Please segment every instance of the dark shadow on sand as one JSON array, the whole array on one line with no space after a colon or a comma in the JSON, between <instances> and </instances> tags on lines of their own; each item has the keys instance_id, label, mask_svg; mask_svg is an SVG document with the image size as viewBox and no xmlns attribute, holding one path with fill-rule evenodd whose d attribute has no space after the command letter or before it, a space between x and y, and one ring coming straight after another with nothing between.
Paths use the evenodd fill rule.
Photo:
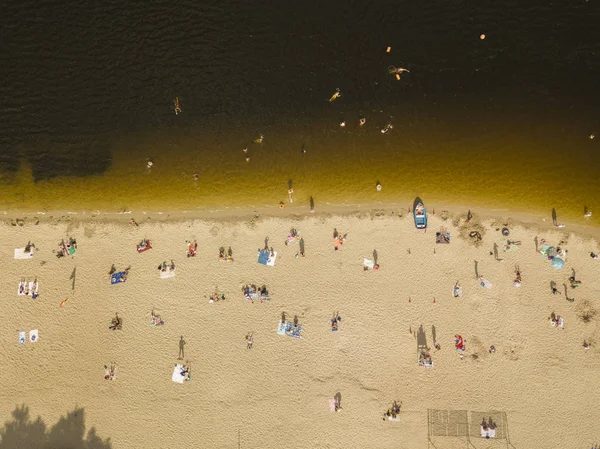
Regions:
<instances>
[{"instance_id":1,"label":"dark shadow on sand","mask_svg":"<svg viewBox=\"0 0 600 449\"><path fill-rule=\"evenodd\" d=\"M112 449L110 438L104 440L96 434L96 428L92 427L86 432L84 408L77 408L63 416L49 430L39 415L33 422L30 418L29 408L23 405L16 407L12 414L12 420L6 422L0 430L0 449Z\"/></svg>"}]
</instances>

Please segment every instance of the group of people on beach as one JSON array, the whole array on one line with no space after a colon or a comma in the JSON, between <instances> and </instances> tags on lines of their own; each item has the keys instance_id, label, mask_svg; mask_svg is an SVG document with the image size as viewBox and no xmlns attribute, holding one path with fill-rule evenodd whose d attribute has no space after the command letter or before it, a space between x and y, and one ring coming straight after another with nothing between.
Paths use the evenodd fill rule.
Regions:
<instances>
[{"instance_id":1,"label":"group of people on beach","mask_svg":"<svg viewBox=\"0 0 600 449\"><path fill-rule=\"evenodd\" d=\"M74 238L70 237L65 242L64 238L59 244L59 248L56 252L56 257L58 258L65 257L70 255L74 255L77 248L77 243Z\"/></svg>"}]
</instances>

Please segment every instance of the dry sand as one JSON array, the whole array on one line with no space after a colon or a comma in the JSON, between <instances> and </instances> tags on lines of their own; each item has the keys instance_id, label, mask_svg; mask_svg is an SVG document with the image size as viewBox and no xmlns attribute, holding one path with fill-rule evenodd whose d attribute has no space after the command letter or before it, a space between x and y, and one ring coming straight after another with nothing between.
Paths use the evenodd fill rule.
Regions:
<instances>
[{"instance_id":1,"label":"dry sand","mask_svg":"<svg viewBox=\"0 0 600 449\"><path fill-rule=\"evenodd\" d=\"M510 239L523 241L517 252L502 252L504 238L491 221L482 221L483 244L477 247L459 237L461 221L430 216L428 233L415 230L411 215L379 213L248 219L146 221L137 227L125 222L43 218L37 226L30 219L22 226L1 225L0 256L3 262L0 339L2 366L0 374L0 416L6 422L17 404L25 404L49 426L77 405L85 409L87 427L94 426L102 438L110 437L114 449L155 449L171 447L244 448L304 447L309 448L428 448L428 409L506 412L511 442L516 448L555 447L584 449L600 438L600 390L597 386L600 361L599 315L584 323L580 316L586 302L591 310L597 309L600 261L590 259L589 252L599 250L595 239L572 234L566 229L538 229L512 222ZM568 248L566 267L558 272L535 251L534 237ZM170 381L181 335L185 340L185 359L192 361L192 380L181 385ZM282 312L298 316L303 328L302 340L276 334L277 324ZM244 283L267 284L273 300L262 304L245 302L240 289ZM416 331L422 325L432 350L433 369L418 366ZM257 252L267 235L278 254L275 268L257 264ZM17 296L17 284L23 276L40 280L40 298ZM74 257L57 259L52 252L67 235L78 239L78 251ZM297 245L283 246L291 227L297 228L306 242L306 258L296 258ZM111 287L108 273L113 263L119 268L131 267L128 282ZM13 260L13 250L31 240L39 248L32 260ZM394 400L402 401L401 422L383 422L382 415ZM169 280L159 280L157 264L174 259L178 276ZM580 289L568 290L575 303L566 302L562 286L574 270L583 283ZM377 249L381 270L364 272L361 259ZM39 342L18 345L17 331L38 328ZM333 252L332 229L350 233L345 247ZM435 232L445 225L452 234L450 245L435 245ZM116 381L103 381L103 365L113 361L119 366ZM454 334L464 336L467 349L463 360L454 349ZM153 307L167 323L162 327L150 327L147 319ZM232 247L234 263L218 261L219 246ZM481 273L494 284L491 290L480 287L475 275L475 260ZM340 392L342 412L329 413L328 399ZM135 245L144 237L151 239L154 249L138 255ZM549 326L551 311L565 317L563 331ZM123 330L112 332L107 327L116 311L123 319ZM198 240L198 256L186 259L186 240ZM329 319L336 310L342 318L339 333L330 332ZM216 286L228 299L210 305L207 297ZM523 282L519 289L512 286L514 265L521 267ZM463 298L452 298L452 288L457 279L463 284ZM437 448L459 447L455 441L437 437ZM501 446L472 436L476 448ZM247 351L244 336L253 331L255 348ZM488 255L497 242L503 263ZM550 280L557 282L561 295L551 295ZM432 325L441 350L433 350ZM593 342L589 351L582 347L583 339ZM491 344L498 349L493 355L487 351ZM59 302L71 297L61 310ZM70 278L75 268L75 289Z\"/></svg>"}]
</instances>

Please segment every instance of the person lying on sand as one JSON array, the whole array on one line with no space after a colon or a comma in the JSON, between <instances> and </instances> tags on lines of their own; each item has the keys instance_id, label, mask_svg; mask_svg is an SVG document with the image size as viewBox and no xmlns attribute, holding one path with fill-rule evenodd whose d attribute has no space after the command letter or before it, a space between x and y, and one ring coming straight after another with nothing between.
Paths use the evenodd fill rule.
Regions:
<instances>
[{"instance_id":1,"label":"person lying on sand","mask_svg":"<svg viewBox=\"0 0 600 449\"><path fill-rule=\"evenodd\" d=\"M513 286L516 287L520 287L521 285L521 274L518 264L515 268L515 278L513 282Z\"/></svg>"},{"instance_id":2,"label":"person lying on sand","mask_svg":"<svg viewBox=\"0 0 600 449\"><path fill-rule=\"evenodd\" d=\"M341 320L341 316L340 318L338 311L333 314L333 318L330 320L331 324L331 330L333 331L337 331L339 327L338 328L338 324Z\"/></svg>"},{"instance_id":3,"label":"person lying on sand","mask_svg":"<svg viewBox=\"0 0 600 449\"><path fill-rule=\"evenodd\" d=\"M247 347L247 349L253 349L253 339L254 341L253 335L252 333L248 333L245 338Z\"/></svg>"}]
</instances>

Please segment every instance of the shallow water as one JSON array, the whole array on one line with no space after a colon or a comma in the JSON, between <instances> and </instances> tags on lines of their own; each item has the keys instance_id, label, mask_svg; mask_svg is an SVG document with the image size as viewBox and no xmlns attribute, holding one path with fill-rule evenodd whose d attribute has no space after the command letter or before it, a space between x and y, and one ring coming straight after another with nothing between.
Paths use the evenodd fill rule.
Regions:
<instances>
[{"instance_id":1,"label":"shallow water","mask_svg":"<svg viewBox=\"0 0 600 449\"><path fill-rule=\"evenodd\" d=\"M89 9L79 3L27 2L9 6L6 25L0 28L10 63L5 67L0 96L7 99L0 109L0 166L3 170L0 209L180 209L274 205L287 198L288 180L293 180L295 203L307 206L310 195L319 204L407 200L417 195L428 201L506 208L546 210L555 207L565 217L581 216L585 205L593 210L600 188L596 172L600 164L600 124L598 118L599 42L593 28L600 15L587 1L567 6L525 6L517 2L478 5L433 3L422 5L406 2L383 5L351 2L342 9L310 2L275 9L238 2L170 2L108 3ZM390 64L411 70L398 81L386 71ZM176 116L171 103L178 95L183 112ZM333 103L326 100L340 87L343 96ZM395 126L387 134L379 132L388 122ZM262 144L251 143L260 134L266 136ZM146 158L154 160L154 168L146 170ZM367 118L364 128L357 125L360 116ZM248 144L249 163L241 149ZM382 193L375 190L377 180L383 185Z\"/></svg>"}]
</instances>

